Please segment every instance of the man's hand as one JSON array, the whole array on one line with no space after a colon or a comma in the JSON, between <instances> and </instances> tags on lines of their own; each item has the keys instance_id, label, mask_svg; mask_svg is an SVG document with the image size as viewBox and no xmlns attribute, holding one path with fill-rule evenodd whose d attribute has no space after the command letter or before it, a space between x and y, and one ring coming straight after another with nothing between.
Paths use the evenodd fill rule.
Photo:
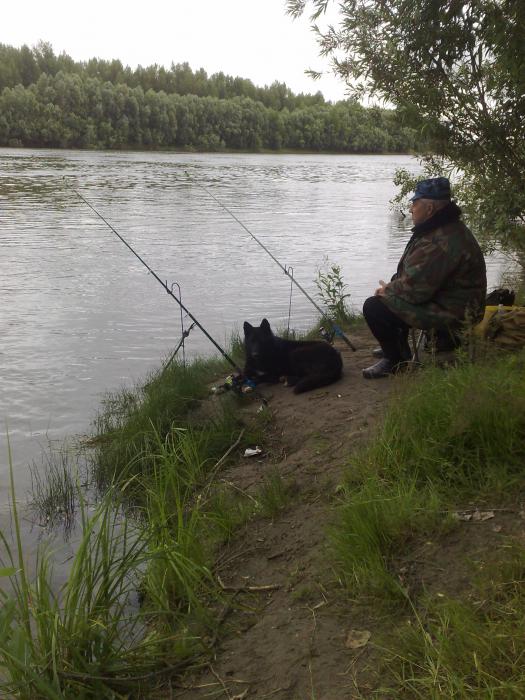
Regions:
<instances>
[{"instance_id":1,"label":"man's hand","mask_svg":"<svg viewBox=\"0 0 525 700\"><path fill-rule=\"evenodd\" d=\"M379 283L380 287L376 289L375 294L375 296L384 296L385 294L385 290L386 284L383 280L379 280Z\"/></svg>"}]
</instances>

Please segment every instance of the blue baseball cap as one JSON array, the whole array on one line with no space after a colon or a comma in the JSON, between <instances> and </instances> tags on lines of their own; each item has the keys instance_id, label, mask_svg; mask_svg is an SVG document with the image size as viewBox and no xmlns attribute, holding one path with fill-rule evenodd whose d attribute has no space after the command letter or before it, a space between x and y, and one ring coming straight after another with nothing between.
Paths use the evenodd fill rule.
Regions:
<instances>
[{"instance_id":1,"label":"blue baseball cap","mask_svg":"<svg viewBox=\"0 0 525 700\"><path fill-rule=\"evenodd\" d=\"M422 198L434 200L443 200L451 198L451 192L449 178L441 177L437 177L419 181L416 186L414 195L410 199L412 202Z\"/></svg>"}]
</instances>

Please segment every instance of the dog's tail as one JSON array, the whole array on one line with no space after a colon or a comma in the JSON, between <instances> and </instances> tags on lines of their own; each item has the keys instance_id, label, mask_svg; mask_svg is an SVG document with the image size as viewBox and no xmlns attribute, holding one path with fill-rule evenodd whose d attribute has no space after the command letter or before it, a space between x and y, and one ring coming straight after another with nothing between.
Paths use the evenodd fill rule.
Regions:
<instances>
[{"instance_id":1,"label":"dog's tail","mask_svg":"<svg viewBox=\"0 0 525 700\"><path fill-rule=\"evenodd\" d=\"M325 386L334 382L341 378L342 374L342 366L329 372L325 372L316 374L311 374L301 378L293 388L294 393L297 394L318 388L322 386Z\"/></svg>"}]
</instances>

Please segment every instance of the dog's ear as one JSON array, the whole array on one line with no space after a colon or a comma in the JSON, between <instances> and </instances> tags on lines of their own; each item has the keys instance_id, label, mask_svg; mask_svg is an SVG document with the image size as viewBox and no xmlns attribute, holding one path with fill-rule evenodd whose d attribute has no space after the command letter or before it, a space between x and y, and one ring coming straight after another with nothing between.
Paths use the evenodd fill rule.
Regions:
<instances>
[{"instance_id":1,"label":"dog's ear","mask_svg":"<svg viewBox=\"0 0 525 700\"><path fill-rule=\"evenodd\" d=\"M253 329L253 327L250 323L245 321L243 325L243 328L245 337L246 337L250 334Z\"/></svg>"},{"instance_id":2,"label":"dog's ear","mask_svg":"<svg viewBox=\"0 0 525 700\"><path fill-rule=\"evenodd\" d=\"M269 334L272 334L272 331L269 323L267 319L265 318L264 318L261 323L260 328L264 331Z\"/></svg>"}]
</instances>

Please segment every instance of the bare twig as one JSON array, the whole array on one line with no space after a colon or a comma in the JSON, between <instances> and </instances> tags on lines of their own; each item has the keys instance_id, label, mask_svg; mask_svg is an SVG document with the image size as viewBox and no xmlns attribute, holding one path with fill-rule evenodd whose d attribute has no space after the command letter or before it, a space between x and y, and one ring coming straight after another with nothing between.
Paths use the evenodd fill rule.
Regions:
<instances>
[{"instance_id":1,"label":"bare twig","mask_svg":"<svg viewBox=\"0 0 525 700\"><path fill-rule=\"evenodd\" d=\"M225 683L216 672L211 664L209 664L209 667L210 671L220 684L224 691L228 699L228 700L232 700L232 698L227 687Z\"/></svg>"},{"instance_id":2,"label":"bare twig","mask_svg":"<svg viewBox=\"0 0 525 700\"><path fill-rule=\"evenodd\" d=\"M216 469L217 470L220 466L234 449L238 446L244 434L245 430L243 427L235 443L230 446L230 447L218 461L215 465L212 471L212 475Z\"/></svg>"},{"instance_id":3,"label":"bare twig","mask_svg":"<svg viewBox=\"0 0 525 700\"><path fill-rule=\"evenodd\" d=\"M264 698L268 698L286 689L287 688L281 687L278 688L265 694L261 696L260 695L260 700L263 700Z\"/></svg>"},{"instance_id":4,"label":"bare twig","mask_svg":"<svg viewBox=\"0 0 525 700\"><path fill-rule=\"evenodd\" d=\"M248 690L248 688L241 693L234 696L233 696L232 700L243 700L247 697L249 688Z\"/></svg>"},{"instance_id":5,"label":"bare twig","mask_svg":"<svg viewBox=\"0 0 525 700\"><path fill-rule=\"evenodd\" d=\"M232 591L236 593L243 592L264 592L268 591L277 590L282 587L278 584L261 585L249 586L228 586L224 584L219 576L217 576L217 580L222 590L227 591Z\"/></svg>"},{"instance_id":6,"label":"bare twig","mask_svg":"<svg viewBox=\"0 0 525 700\"><path fill-rule=\"evenodd\" d=\"M459 508L455 510L450 509L446 510L438 511L439 514L452 514L456 512L464 513L475 512L481 509L478 507L473 507L471 508ZM516 508L493 508L489 506L483 506L483 511L506 512L512 513L520 511Z\"/></svg>"},{"instance_id":7,"label":"bare twig","mask_svg":"<svg viewBox=\"0 0 525 700\"><path fill-rule=\"evenodd\" d=\"M220 559L216 562L215 567L216 570L220 570L229 564L236 559L261 550L265 549L265 547L252 547L254 548L244 549L226 558Z\"/></svg>"},{"instance_id":8,"label":"bare twig","mask_svg":"<svg viewBox=\"0 0 525 700\"><path fill-rule=\"evenodd\" d=\"M310 636L309 644L311 653L313 650L314 643L315 639L315 635L317 627L317 621L315 611L315 609L308 606L307 606L309 611L311 612L313 620L313 625L312 630Z\"/></svg>"},{"instance_id":9,"label":"bare twig","mask_svg":"<svg viewBox=\"0 0 525 700\"><path fill-rule=\"evenodd\" d=\"M239 492L246 497L252 501L255 505L259 505L258 501L244 490L237 486L232 482L225 479L221 479L221 483L223 483L231 487L235 490Z\"/></svg>"},{"instance_id":10,"label":"bare twig","mask_svg":"<svg viewBox=\"0 0 525 700\"><path fill-rule=\"evenodd\" d=\"M291 553L291 550L282 550L278 552L270 555L267 555L267 560L270 560L283 556L283 555Z\"/></svg>"}]
</instances>

